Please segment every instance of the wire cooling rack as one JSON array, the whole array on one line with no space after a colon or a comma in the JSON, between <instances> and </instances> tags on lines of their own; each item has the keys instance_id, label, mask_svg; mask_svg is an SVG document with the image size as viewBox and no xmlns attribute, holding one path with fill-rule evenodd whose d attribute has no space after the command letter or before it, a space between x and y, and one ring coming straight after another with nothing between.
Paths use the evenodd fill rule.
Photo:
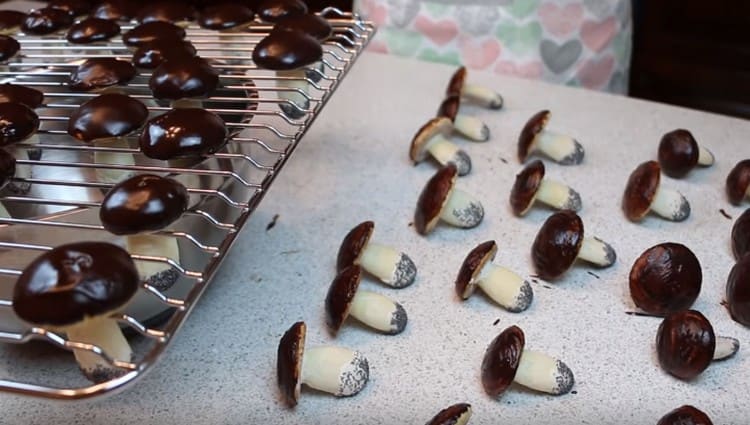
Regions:
<instances>
[{"instance_id":1,"label":"wire cooling rack","mask_svg":"<svg viewBox=\"0 0 750 425\"><path fill-rule=\"evenodd\" d=\"M302 138L374 33L374 26L354 15L327 8L323 12L334 28L334 37L324 44L324 56L319 65L306 70L306 77L280 76L255 66L250 58L255 45L272 27L257 22L240 32L216 32L193 26L187 28L188 39L221 73L221 89L200 105L225 119L231 136L226 148L197 164L151 160L139 153L137 135L117 145L84 145L66 134L68 116L81 103L98 94L70 92L64 84L69 74L84 59L94 57L115 57L129 60L133 53L118 39L94 45L69 45L62 34L40 37L21 34L16 36L22 47L19 56L0 66L0 81L27 85L45 92L45 104L36 110L42 123L37 137L14 147L19 170L11 185L16 189L0 192L0 201L11 217L0 218L0 342L26 345L3 353L5 366L0 384L1 391L47 398L70 400L110 394L132 382L149 370L159 359L207 287L238 234ZM105 176L129 173L153 173L178 179L186 185L191 196L190 210L175 224L156 234L177 239L179 259L131 253L135 261L165 263L180 276L176 284L163 292L145 283L127 309L114 316L131 336L135 356L131 362L114 361L98 347L66 339L64 335L20 322L12 312L12 289L17 276L33 258L59 244L80 240L123 241L106 232L98 221L98 209L103 196L113 183ZM121 377L94 385L70 370L77 368L72 353L61 352L52 363L66 365L63 382L27 382L24 370L37 366L33 361L49 361L49 357L28 360L23 349L33 340L43 340L66 350L89 350L126 372ZM150 72L140 69L137 78L119 89L147 104L152 116L170 110L170 105L154 101L147 86ZM293 105L279 94L292 91L309 100L309 105ZM299 82L306 83L307 90L301 90ZM52 369L48 375L59 376ZM25 366L13 367L17 361Z\"/></svg>"}]
</instances>

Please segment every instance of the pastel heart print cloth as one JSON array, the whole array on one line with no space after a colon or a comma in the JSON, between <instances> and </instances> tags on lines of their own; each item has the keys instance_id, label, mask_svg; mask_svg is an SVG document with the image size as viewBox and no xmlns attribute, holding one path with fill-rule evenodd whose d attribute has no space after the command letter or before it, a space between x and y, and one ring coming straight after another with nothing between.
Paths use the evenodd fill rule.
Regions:
<instances>
[{"instance_id":1,"label":"pastel heart print cloth","mask_svg":"<svg viewBox=\"0 0 750 425\"><path fill-rule=\"evenodd\" d=\"M463 64L469 68L617 93L626 93L632 42L632 18L629 0L457 0L429 1L407 0L354 0L355 11L378 26L378 33L369 48L374 51L457 65Z\"/></svg>"}]
</instances>

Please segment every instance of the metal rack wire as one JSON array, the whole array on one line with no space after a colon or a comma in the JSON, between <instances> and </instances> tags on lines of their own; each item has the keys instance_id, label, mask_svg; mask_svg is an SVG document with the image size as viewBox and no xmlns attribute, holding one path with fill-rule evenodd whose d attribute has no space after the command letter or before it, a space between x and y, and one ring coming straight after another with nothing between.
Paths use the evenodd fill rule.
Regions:
<instances>
[{"instance_id":1,"label":"metal rack wire","mask_svg":"<svg viewBox=\"0 0 750 425\"><path fill-rule=\"evenodd\" d=\"M66 78L82 59L93 57L116 57L129 60L133 53L117 39L94 45L68 45L63 34L41 37L20 34L16 37L22 46L20 56L0 66L0 81L27 85L45 91L45 104L37 110L42 124L37 139L14 146L16 152L27 153L16 162L31 172L15 178L13 184L31 186L25 193L0 192L0 201L11 215L0 219L0 342L19 344L41 339L66 350L88 350L127 372L119 378L94 385L82 378L56 385L45 382L30 382L17 370L0 381L0 391L47 398L73 400L113 393L139 378L157 362L205 290L240 231L308 129L374 33L374 26L351 14L329 9L322 11L334 27L334 37L324 44L324 55L319 67L308 69L306 78L281 77L255 66L250 58L254 46L272 28L259 22L240 32L215 32L192 26L187 28L188 37L200 54L220 70L222 88L202 103L203 108L221 115L232 135L225 149L196 164L150 160L141 154L136 143L114 146L82 144L65 132L68 116L80 103L98 94L70 92L65 85ZM179 259L132 253L134 260L167 264L181 276L174 286L163 292L145 283L127 310L114 316L129 333L139 335L133 361L115 361L98 347L66 339L63 334L21 323L12 312L12 286L25 265L40 253L62 243L77 240L104 240L123 242L105 231L98 221L98 208L104 193L113 185L101 176L105 173L154 173L174 177L185 184L191 196L191 208L176 224L156 234L178 240ZM137 78L119 89L145 102L152 116L171 108L154 100L147 86L150 73L140 69ZM295 106L278 95L293 90L310 101L307 108L296 107L301 118L290 118L279 105ZM132 162L105 163L94 159L98 152L132 158ZM282 83L291 80L305 81L307 90ZM75 368L72 354L64 359Z\"/></svg>"}]
</instances>

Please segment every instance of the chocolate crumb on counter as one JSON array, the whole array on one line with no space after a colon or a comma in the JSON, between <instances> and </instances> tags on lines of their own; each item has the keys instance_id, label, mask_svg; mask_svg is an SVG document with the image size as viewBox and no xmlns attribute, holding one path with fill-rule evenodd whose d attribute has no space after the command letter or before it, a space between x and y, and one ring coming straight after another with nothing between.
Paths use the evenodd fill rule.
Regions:
<instances>
[{"instance_id":1,"label":"chocolate crumb on counter","mask_svg":"<svg viewBox=\"0 0 750 425\"><path fill-rule=\"evenodd\" d=\"M722 208L723 209L719 209L719 212L726 218L730 220L731 220L734 218L730 215Z\"/></svg>"},{"instance_id":2,"label":"chocolate crumb on counter","mask_svg":"<svg viewBox=\"0 0 750 425\"><path fill-rule=\"evenodd\" d=\"M276 225L277 221L279 218L279 214L275 214L272 219L267 225L265 230L268 231L272 229Z\"/></svg>"}]
</instances>

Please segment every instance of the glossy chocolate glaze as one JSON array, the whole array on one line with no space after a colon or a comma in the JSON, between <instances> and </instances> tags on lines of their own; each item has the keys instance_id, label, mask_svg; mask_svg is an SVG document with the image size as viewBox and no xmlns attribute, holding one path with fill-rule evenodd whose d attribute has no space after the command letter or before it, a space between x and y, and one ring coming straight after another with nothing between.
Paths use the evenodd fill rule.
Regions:
<instances>
[{"instance_id":1,"label":"glossy chocolate glaze","mask_svg":"<svg viewBox=\"0 0 750 425\"><path fill-rule=\"evenodd\" d=\"M456 95L450 95L445 98L441 103L437 112L437 116L441 117L446 117L454 122L459 110L460 104L460 97Z\"/></svg>"},{"instance_id":2,"label":"glossy chocolate glaze","mask_svg":"<svg viewBox=\"0 0 750 425\"><path fill-rule=\"evenodd\" d=\"M150 43L139 46L134 53L132 61L136 67L148 69L154 69L158 67L168 59L175 60L179 60L186 57L194 57L197 53L195 47L189 41L174 39L165 39L163 40L156 40Z\"/></svg>"},{"instance_id":3,"label":"glossy chocolate glaze","mask_svg":"<svg viewBox=\"0 0 750 425\"><path fill-rule=\"evenodd\" d=\"M0 10L0 32L11 31L17 31L26 19L26 13L14 10Z\"/></svg>"},{"instance_id":4,"label":"glossy chocolate glaze","mask_svg":"<svg viewBox=\"0 0 750 425\"><path fill-rule=\"evenodd\" d=\"M26 86L8 83L0 84L0 103L13 102L21 103L32 109L35 109L42 105L44 100L44 94L40 91Z\"/></svg>"},{"instance_id":5,"label":"glossy chocolate glaze","mask_svg":"<svg viewBox=\"0 0 750 425\"><path fill-rule=\"evenodd\" d=\"M148 111L145 105L139 101L124 94L114 93L107 93L88 100L72 113L68 122L68 133L79 140L90 142L98 139L124 136L138 130L145 122L148 117Z\"/></svg>"},{"instance_id":6,"label":"glossy chocolate glaze","mask_svg":"<svg viewBox=\"0 0 750 425\"><path fill-rule=\"evenodd\" d=\"M134 0L109 0L100 2L94 9L91 14L93 17L127 22L132 20L137 14L139 10L142 6L143 2Z\"/></svg>"},{"instance_id":7,"label":"glossy chocolate glaze","mask_svg":"<svg viewBox=\"0 0 750 425\"><path fill-rule=\"evenodd\" d=\"M22 32L35 35L44 35L51 34L57 31L68 27L73 24L73 18L70 14L63 10L48 7L32 10L27 16L22 25Z\"/></svg>"},{"instance_id":8,"label":"glossy chocolate glaze","mask_svg":"<svg viewBox=\"0 0 750 425\"><path fill-rule=\"evenodd\" d=\"M495 257L497 250L497 244L493 239L479 244L468 253L463 262L458 274L454 285L456 294L462 299L466 299L473 294L476 284L474 281L475 277L480 273L483 267Z\"/></svg>"},{"instance_id":9,"label":"glossy chocolate glaze","mask_svg":"<svg viewBox=\"0 0 750 425\"><path fill-rule=\"evenodd\" d=\"M625 189L622 201L622 208L627 218L632 221L637 221L643 218L648 212L655 196L660 182L660 166L658 162L654 161L646 161L638 166L630 175Z\"/></svg>"},{"instance_id":10,"label":"glossy chocolate glaze","mask_svg":"<svg viewBox=\"0 0 750 425\"><path fill-rule=\"evenodd\" d=\"M335 335L338 331L348 316L351 303L358 289L361 280L362 270L359 265L351 265L343 270L335 277L330 286L325 300L326 322L330 330Z\"/></svg>"},{"instance_id":11,"label":"glossy chocolate glaze","mask_svg":"<svg viewBox=\"0 0 750 425\"><path fill-rule=\"evenodd\" d=\"M285 402L289 407L293 407L297 405L299 396L299 385L301 377L302 359L304 352L306 329L305 323L300 321L295 323L285 332L280 341L277 352L277 383L281 392Z\"/></svg>"},{"instance_id":12,"label":"glossy chocolate glaze","mask_svg":"<svg viewBox=\"0 0 750 425\"><path fill-rule=\"evenodd\" d=\"M139 139L140 146L143 154L151 158L165 160L186 157L199 157L219 151L226 143L228 134L223 120L215 114L199 108L178 108L153 118L148 121Z\"/></svg>"},{"instance_id":13,"label":"glossy chocolate glaze","mask_svg":"<svg viewBox=\"0 0 750 425\"><path fill-rule=\"evenodd\" d=\"M446 96L456 95L457 96L461 96L462 91L463 87L467 74L467 69L463 66L455 71L448 83L446 90Z\"/></svg>"},{"instance_id":14,"label":"glossy chocolate glaze","mask_svg":"<svg viewBox=\"0 0 750 425\"><path fill-rule=\"evenodd\" d=\"M685 405L671 411L661 418L657 424L658 425L713 425L711 419L702 411L690 405Z\"/></svg>"},{"instance_id":15,"label":"glossy chocolate glaze","mask_svg":"<svg viewBox=\"0 0 750 425\"><path fill-rule=\"evenodd\" d=\"M0 146L6 146L23 141L31 136L38 130L40 122L36 113L25 105L20 103L5 102L7 103L0 103Z\"/></svg>"},{"instance_id":16,"label":"glossy chocolate glaze","mask_svg":"<svg viewBox=\"0 0 750 425\"><path fill-rule=\"evenodd\" d=\"M11 180L15 176L16 166L16 159L13 155L9 153L4 149L0 149L0 190L6 187Z\"/></svg>"},{"instance_id":17,"label":"glossy chocolate glaze","mask_svg":"<svg viewBox=\"0 0 750 425\"><path fill-rule=\"evenodd\" d=\"M468 417L471 413L471 405L467 403L459 403L448 407L437 413L426 425L457 425L462 418L468 420Z\"/></svg>"},{"instance_id":18,"label":"glossy chocolate glaze","mask_svg":"<svg viewBox=\"0 0 750 425\"><path fill-rule=\"evenodd\" d=\"M746 159L738 162L733 168L727 176L725 188L729 201L734 205L740 205L743 200L747 197L747 190L750 185L750 159Z\"/></svg>"},{"instance_id":19,"label":"glossy chocolate glaze","mask_svg":"<svg viewBox=\"0 0 750 425\"><path fill-rule=\"evenodd\" d=\"M3 62L7 61L16 55L20 49L20 45L16 39L12 37L4 35L0 35L0 62Z\"/></svg>"},{"instance_id":20,"label":"glossy chocolate glaze","mask_svg":"<svg viewBox=\"0 0 750 425\"><path fill-rule=\"evenodd\" d=\"M702 270L698 260L691 250L682 244L672 243L663 243L654 246L643 252L634 263L631 269L629 277L629 284L631 296L636 306L645 312L654 315L663 316L673 312L689 308L697 298L700 292L702 283Z\"/></svg>"},{"instance_id":21,"label":"glossy chocolate glaze","mask_svg":"<svg viewBox=\"0 0 750 425\"><path fill-rule=\"evenodd\" d=\"M120 84L125 84L134 78L136 74L136 68L128 61L119 60L114 58L89 58L70 74L68 85L71 90L78 91L89 91L108 87Z\"/></svg>"},{"instance_id":22,"label":"glossy chocolate glaze","mask_svg":"<svg viewBox=\"0 0 750 425\"><path fill-rule=\"evenodd\" d=\"M81 16L87 14L91 9L93 5L91 1L87 0L50 0L48 3L48 7L62 10L68 13L73 17Z\"/></svg>"},{"instance_id":23,"label":"glossy chocolate glaze","mask_svg":"<svg viewBox=\"0 0 750 425\"><path fill-rule=\"evenodd\" d=\"M524 164L536 139L537 134L543 130L549 119L551 111L543 110L532 116L526 123L519 136L517 148L518 148L517 154L520 162Z\"/></svg>"},{"instance_id":24,"label":"glossy chocolate glaze","mask_svg":"<svg viewBox=\"0 0 750 425\"><path fill-rule=\"evenodd\" d=\"M354 227L345 237L341 244L338 252L336 268L338 272L358 261L374 230L374 222L370 221L365 221Z\"/></svg>"},{"instance_id":25,"label":"glossy chocolate glaze","mask_svg":"<svg viewBox=\"0 0 750 425\"><path fill-rule=\"evenodd\" d=\"M457 167L453 164L448 164L436 172L427 183L422 191L418 200L414 218L414 225L416 230L419 234L426 235L431 231L446 202L448 197L451 193L457 177Z\"/></svg>"},{"instance_id":26,"label":"glossy chocolate glaze","mask_svg":"<svg viewBox=\"0 0 750 425\"><path fill-rule=\"evenodd\" d=\"M172 23L176 23L194 20L195 11L193 7L185 2L175 0L173 1L158 1L141 8L140 12L138 13L137 20L142 23L146 23L156 21L163 21Z\"/></svg>"},{"instance_id":27,"label":"glossy chocolate glaze","mask_svg":"<svg viewBox=\"0 0 750 425\"><path fill-rule=\"evenodd\" d=\"M525 167L520 173L516 175L515 181L510 194L510 202L513 213L517 216L521 216L527 211L535 197L541 183L545 175L545 168L544 163L540 160L534 160Z\"/></svg>"},{"instance_id":28,"label":"glossy chocolate glaze","mask_svg":"<svg viewBox=\"0 0 750 425\"><path fill-rule=\"evenodd\" d=\"M107 231L116 235L130 235L145 232L161 230L181 217L188 207L189 195L184 185L173 179L147 174L142 174L123 180L112 187L103 200L100 208L99 217L102 224Z\"/></svg>"},{"instance_id":29,"label":"glossy chocolate glaze","mask_svg":"<svg viewBox=\"0 0 750 425\"><path fill-rule=\"evenodd\" d=\"M514 379L518 368L525 344L525 337L523 332L518 326L511 326L499 334L491 343L486 350L481 367L482 377L482 383L486 393L492 397L498 397L510 386Z\"/></svg>"},{"instance_id":30,"label":"glossy chocolate glaze","mask_svg":"<svg viewBox=\"0 0 750 425\"><path fill-rule=\"evenodd\" d=\"M750 252L750 209L746 209L736 220L731 231L732 248L736 259L739 259L749 252Z\"/></svg>"},{"instance_id":31,"label":"glossy chocolate glaze","mask_svg":"<svg viewBox=\"0 0 750 425\"><path fill-rule=\"evenodd\" d=\"M315 14L307 13L309 14L293 15L284 17L279 20L274 27L274 30L281 30L296 31L304 33L316 39L321 42L326 40L331 37L333 31L331 25L326 19Z\"/></svg>"},{"instance_id":32,"label":"glossy chocolate glaze","mask_svg":"<svg viewBox=\"0 0 750 425\"><path fill-rule=\"evenodd\" d=\"M565 210L556 213L547 218L537 234L532 247L532 260L538 274L542 279L551 280L559 277L571 267L577 257L584 239L584 227L581 218L574 212Z\"/></svg>"},{"instance_id":33,"label":"glossy chocolate glaze","mask_svg":"<svg viewBox=\"0 0 750 425\"><path fill-rule=\"evenodd\" d=\"M727 280L726 289L726 298L728 309L733 320L747 327L750 327L750 255L746 255L740 258L731 270Z\"/></svg>"},{"instance_id":34,"label":"glossy chocolate glaze","mask_svg":"<svg viewBox=\"0 0 750 425\"><path fill-rule=\"evenodd\" d=\"M138 46L153 42L156 40L163 41L169 39L183 40L186 36L186 30L168 22L154 21L137 26L123 34L123 44L130 46Z\"/></svg>"},{"instance_id":35,"label":"glossy chocolate glaze","mask_svg":"<svg viewBox=\"0 0 750 425\"><path fill-rule=\"evenodd\" d=\"M659 327L656 340L657 353L660 365L665 371L678 378L688 380L697 376L707 368L713 359L716 341L713 329L710 323L700 312L692 310L684 310L670 314L665 318Z\"/></svg>"},{"instance_id":36,"label":"glossy chocolate glaze","mask_svg":"<svg viewBox=\"0 0 750 425\"><path fill-rule=\"evenodd\" d=\"M97 18L87 18L73 25L68 31L66 38L69 42L76 44L85 44L109 40L113 37L120 34L120 26L112 20Z\"/></svg>"},{"instance_id":37,"label":"glossy chocolate glaze","mask_svg":"<svg viewBox=\"0 0 750 425\"><path fill-rule=\"evenodd\" d=\"M697 143L693 136L688 130L682 129L678 129L667 133L661 139L658 150L658 158L662 171L667 175L674 178L680 178L684 176L697 165L699 156L699 148Z\"/></svg>"},{"instance_id":38,"label":"glossy chocolate glaze","mask_svg":"<svg viewBox=\"0 0 750 425\"><path fill-rule=\"evenodd\" d=\"M232 3L221 3L216 5L206 7L200 13L198 17L198 23L201 27L214 30L223 30L233 28L251 22L254 18L255 14L250 8L242 4Z\"/></svg>"},{"instance_id":39,"label":"glossy chocolate glaze","mask_svg":"<svg viewBox=\"0 0 750 425\"><path fill-rule=\"evenodd\" d=\"M258 15L261 20L268 22L276 22L286 17L290 16L306 14L308 12L308 8L306 4L299 0L265 0L260 3L256 9Z\"/></svg>"},{"instance_id":40,"label":"glossy chocolate glaze","mask_svg":"<svg viewBox=\"0 0 750 425\"><path fill-rule=\"evenodd\" d=\"M149 86L154 96L158 99L176 100L186 98L203 98L211 96L218 86L219 82L219 72L205 60L199 57L183 57L168 60L155 69L149 81Z\"/></svg>"},{"instance_id":41,"label":"glossy chocolate glaze","mask_svg":"<svg viewBox=\"0 0 750 425\"><path fill-rule=\"evenodd\" d=\"M272 70L292 70L309 65L318 61L322 58L322 47L316 39L302 33L291 31L272 31L269 35L263 38L255 47L252 56L253 60L259 67Z\"/></svg>"},{"instance_id":42,"label":"glossy chocolate glaze","mask_svg":"<svg viewBox=\"0 0 750 425\"><path fill-rule=\"evenodd\" d=\"M128 252L118 246L104 242L79 242L59 246L41 255L28 265L16 282L13 295L13 309L21 319L34 324L60 327L72 325L81 322L85 318L107 314L124 306L135 294L139 286L140 279L135 265Z\"/></svg>"}]
</instances>

